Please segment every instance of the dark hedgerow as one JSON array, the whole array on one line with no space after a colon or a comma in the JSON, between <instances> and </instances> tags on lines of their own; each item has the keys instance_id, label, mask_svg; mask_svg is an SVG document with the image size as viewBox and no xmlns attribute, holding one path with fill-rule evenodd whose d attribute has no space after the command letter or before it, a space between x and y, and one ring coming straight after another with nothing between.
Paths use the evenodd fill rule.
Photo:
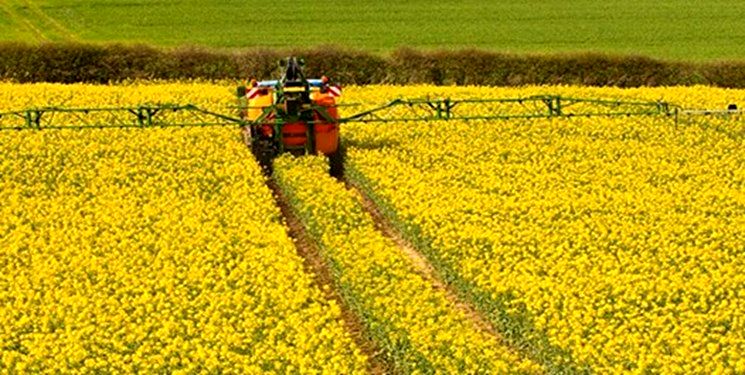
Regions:
<instances>
[{"instance_id":1,"label":"dark hedgerow","mask_svg":"<svg viewBox=\"0 0 745 375\"><path fill-rule=\"evenodd\" d=\"M472 85L511 86L533 84L567 84L627 87L705 84L722 87L745 88L745 61L693 62L666 61L640 56L623 56L598 53L534 54L511 54L469 49L457 51L420 51L404 47L386 55L331 46L289 50L249 49L242 51L226 51L193 47L165 49L143 45L52 43L35 45L10 42L0 43L0 80L19 82L80 82L103 83L135 79L195 79L214 80L276 77L278 59L291 55L305 57L307 74L314 76L328 75L340 83L357 85L383 83L396 84Z\"/></svg>"}]
</instances>

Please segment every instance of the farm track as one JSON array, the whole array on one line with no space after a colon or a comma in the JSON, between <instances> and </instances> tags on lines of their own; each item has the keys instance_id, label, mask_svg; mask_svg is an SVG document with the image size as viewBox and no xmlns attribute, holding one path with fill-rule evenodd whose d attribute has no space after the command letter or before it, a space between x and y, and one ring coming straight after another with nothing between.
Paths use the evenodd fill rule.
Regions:
<instances>
[{"instance_id":1,"label":"farm track","mask_svg":"<svg viewBox=\"0 0 745 375\"><path fill-rule=\"evenodd\" d=\"M369 372L373 374L387 374L393 372L393 364L387 362L383 355L383 351L368 332L358 314L354 312L338 291L335 285L333 276L316 243L307 232L304 225L295 213L290 203L276 182L270 178L267 183L283 216L289 235L294 241L297 252L302 257L306 271L310 274L327 299L333 300L340 306L345 327L359 348L369 359ZM416 273L429 283L433 289L443 293L452 308L462 313L473 325L475 329L493 338L516 356L525 358L525 353L510 345L487 318L469 302L460 297L454 287L443 281L442 277L422 253L394 227L377 206L353 181L345 178L341 180L348 190L356 192L361 198L361 206L372 218L376 229L393 243L410 262Z\"/></svg>"},{"instance_id":2,"label":"farm track","mask_svg":"<svg viewBox=\"0 0 745 375\"><path fill-rule=\"evenodd\" d=\"M354 341L360 349L369 359L369 373L374 374L387 374L392 372L392 366L384 360L382 355L383 351L371 337L360 318L350 307L337 291L331 271L326 262L323 258L316 243L307 233L304 226L296 215L287 199L275 181L268 179L267 185L271 191L277 205L280 209L290 236L294 241L297 252L302 257L305 269L313 278L315 283L323 293L328 300L334 300L341 310L343 322L345 327Z\"/></svg>"},{"instance_id":3,"label":"farm track","mask_svg":"<svg viewBox=\"0 0 745 375\"><path fill-rule=\"evenodd\" d=\"M34 41L46 42L51 40L43 31L27 18L21 14L18 13L14 10L13 5L7 2L3 1L0 4L0 12L6 13L11 21L26 30L29 34L29 36L33 37Z\"/></svg>"},{"instance_id":4,"label":"farm track","mask_svg":"<svg viewBox=\"0 0 745 375\"><path fill-rule=\"evenodd\" d=\"M36 17L45 29L54 31L53 35L65 41L74 41L79 40L77 36L54 18L50 16L41 9L35 1L27 0L23 0L21 3L31 12L34 17Z\"/></svg>"},{"instance_id":5,"label":"farm track","mask_svg":"<svg viewBox=\"0 0 745 375\"><path fill-rule=\"evenodd\" d=\"M0 2L0 12L6 13L9 17L11 21L23 28L38 42L63 41L70 42L80 40L77 36L58 21L44 12L35 1L27 0L18 1Z\"/></svg>"},{"instance_id":6,"label":"farm track","mask_svg":"<svg viewBox=\"0 0 745 375\"><path fill-rule=\"evenodd\" d=\"M432 285L434 289L442 291L453 307L464 314L473 324L476 329L493 337L501 344L508 348L516 355L524 357L523 353L511 346L501 335L484 315L470 303L461 298L453 287L444 281L437 270L433 267L424 255L393 226L370 197L352 181L345 178L344 183L348 189L356 191L362 199L362 207L372 217L376 227L380 232L392 241L409 260L419 274Z\"/></svg>"}]
</instances>

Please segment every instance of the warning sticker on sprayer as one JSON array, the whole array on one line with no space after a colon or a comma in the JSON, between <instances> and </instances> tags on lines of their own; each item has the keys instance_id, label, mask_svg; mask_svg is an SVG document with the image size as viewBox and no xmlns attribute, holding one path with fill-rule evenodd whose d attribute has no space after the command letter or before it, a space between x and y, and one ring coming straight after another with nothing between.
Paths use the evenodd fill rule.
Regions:
<instances>
[{"instance_id":1,"label":"warning sticker on sprayer","mask_svg":"<svg viewBox=\"0 0 745 375\"><path fill-rule=\"evenodd\" d=\"M328 88L330 94L335 97L340 97L341 95L342 90L340 86L333 85Z\"/></svg>"}]
</instances>

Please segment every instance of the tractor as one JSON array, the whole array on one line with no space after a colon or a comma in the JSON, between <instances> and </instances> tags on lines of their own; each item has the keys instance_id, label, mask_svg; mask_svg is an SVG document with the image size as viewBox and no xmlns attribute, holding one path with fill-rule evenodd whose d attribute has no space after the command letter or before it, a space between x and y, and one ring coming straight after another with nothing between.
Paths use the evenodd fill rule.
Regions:
<instances>
[{"instance_id":1,"label":"tractor","mask_svg":"<svg viewBox=\"0 0 745 375\"><path fill-rule=\"evenodd\" d=\"M329 158L331 176L340 177L343 173L343 160L344 154L339 137L339 116L335 99L341 95L341 88L333 83L325 76L319 79L307 79L303 71L304 60L291 57L279 63L283 66L284 73L279 80L256 81L253 78L248 86L239 86L237 91L240 107L240 118L247 124L243 128L244 139L267 176L272 174L272 161L277 155L287 152L295 155L324 154Z\"/></svg>"}]
</instances>

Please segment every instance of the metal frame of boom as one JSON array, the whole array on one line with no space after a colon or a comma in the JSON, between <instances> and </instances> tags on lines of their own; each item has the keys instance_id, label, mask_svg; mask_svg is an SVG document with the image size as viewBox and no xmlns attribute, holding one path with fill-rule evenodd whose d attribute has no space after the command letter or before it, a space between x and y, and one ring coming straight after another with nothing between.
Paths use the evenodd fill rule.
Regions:
<instances>
[{"instance_id":1,"label":"metal frame of boom","mask_svg":"<svg viewBox=\"0 0 745 375\"><path fill-rule=\"evenodd\" d=\"M235 125L242 122L239 118L211 111L192 105L155 104L132 107L71 108L55 107L46 107L7 112L0 112L0 130L44 129L124 128L173 127L218 126Z\"/></svg>"},{"instance_id":2,"label":"metal frame of boom","mask_svg":"<svg viewBox=\"0 0 745 375\"><path fill-rule=\"evenodd\" d=\"M744 114L742 110L710 111L692 111L661 101L638 101L603 99L592 99L547 95L518 98L485 99L397 99L383 105L367 109L352 115L335 120L328 115L326 108L315 104L305 105L300 109L301 113L309 114L315 111L323 117L323 122L334 121L341 123L376 123L451 120L479 120L529 118L556 118L610 116L672 116L677 123L679 116L717 114L727 116ZM0 112L0 130L43 129L125 128L230 126L247 127L271 122L278 132L283 123L277 115L283 111L282 102L264 108L261 116L253 121L243 119L238 115L227 115L192 105L154 104L131 107L81 108L45 107L6 112ZM310 126L316 122L307 120L311 116L301 116ZM245 111L248 107L240 105L239 110ZM482 116L473 113L488 113ZM231 111L237 112L234 106Z\"/></svg>"},{"instance_id":3,"label":"metal frame of boom","mask_svg":"<svg viewBox=\"0 0 745 375\"><path fill-rule=\"evenodd\" d=\"M394 122L448 120L511 119L518 118L582 117L601 116L664 115L671 114L671 106L665 102L654 102L580 98L546 95L519 98L487 99L397 99L388 103L342 119L341 122ZM488 115L473 115L473 113L488 113Z\"/></svg>"}]
</instances>

